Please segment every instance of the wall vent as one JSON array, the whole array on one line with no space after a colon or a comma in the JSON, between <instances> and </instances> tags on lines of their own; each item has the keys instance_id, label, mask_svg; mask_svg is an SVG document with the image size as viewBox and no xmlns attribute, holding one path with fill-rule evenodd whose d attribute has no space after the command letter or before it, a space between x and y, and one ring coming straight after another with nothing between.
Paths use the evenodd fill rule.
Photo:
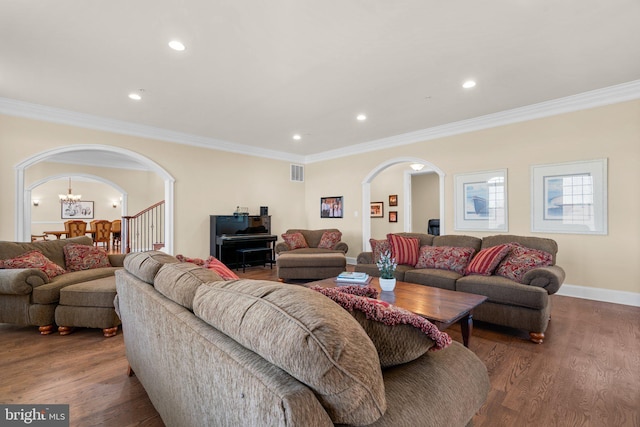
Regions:
<instances>
[{"instance_id":1,"label":"wall vent","mask_svg":"<svg viewBox=\"0 0 640 427\"><path fill-rule=\"evenodd\" d=\"M304 182L304 167L303 165L291 164L290 167L290 180L296 182Z\"/></svg>"}]
</instances>

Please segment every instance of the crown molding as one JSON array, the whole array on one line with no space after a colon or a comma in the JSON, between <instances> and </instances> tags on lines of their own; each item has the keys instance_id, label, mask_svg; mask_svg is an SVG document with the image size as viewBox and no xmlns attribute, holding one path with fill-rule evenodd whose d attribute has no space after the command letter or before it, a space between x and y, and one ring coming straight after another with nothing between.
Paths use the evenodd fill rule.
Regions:
<instances>
[{"instance_id":1,"label":"crown molding","mask_svg":"<svg viewBox=\"0 0 640 427\"><path fill-rule=\"evenodd\" d=\"M328 160L416 143L540 118L633 100L640 98L640 79L625 83L566 97L438 126L349 146L312 155L305 156L235 143L218 139L205 137L81 113L0 97L0 114L39 120L85 128L194 146L259 157L305 164Z\"/></svg>"},{"instance_id":2,"label":"crown molding","mask_svg":"<svg viewBox=\"0 0 640 427\"><path fill-rule=\"evenodd\" d=\"M603 106L632 100L640 98L640 79L630 82L539 103L456 122L359 144L351 145L341 149L328 151L305 157L305 164L376 151L471 132L526 121Z\"/></svg>"},{"instance_id":3,"label":"crown molding","mask_svg":"<svg viewBox=\"0 0 640 427\"><path fill-rule=\"evenodd\" d=\"M303 156L236 143L213 138L209 138L150 126L112 119L36 104L0 97L0 114L38 120L90 129L146 138L187 145L265 158L301 163L305 160Z\"/></svg>"}]
</instances>

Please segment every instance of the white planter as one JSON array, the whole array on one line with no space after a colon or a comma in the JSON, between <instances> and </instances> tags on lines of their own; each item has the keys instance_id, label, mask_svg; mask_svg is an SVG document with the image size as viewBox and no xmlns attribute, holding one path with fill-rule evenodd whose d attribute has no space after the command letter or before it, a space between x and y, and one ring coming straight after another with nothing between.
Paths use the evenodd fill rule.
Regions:
<instances>
[{"instance_id":1,"label":"white planter","mask_svg":"<svg viewBox=\"0 0 640 427\"><path fill-rule=\"evenodd\" d=\"M396 283L396 278L388 279L379 278L379 283L382 291L393 291L395 287Z\"/></svg>"}]
</instances>

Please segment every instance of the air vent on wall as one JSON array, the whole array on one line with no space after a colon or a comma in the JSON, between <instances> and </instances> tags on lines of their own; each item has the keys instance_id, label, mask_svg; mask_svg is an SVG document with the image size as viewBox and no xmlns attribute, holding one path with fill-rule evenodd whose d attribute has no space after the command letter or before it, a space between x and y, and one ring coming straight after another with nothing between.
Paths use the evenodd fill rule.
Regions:
<instances>
[{"instance_id":1,"label":"air vent on wall","mask_svg":"<svg viewBox=\"0 0 640 427\"><path fill-rule=\"evenodd\" d=\"M291 164L290 167L290 179L291 181L300 182L304 182L304 166L302 165Z\"/></svg>"}]
</instances>

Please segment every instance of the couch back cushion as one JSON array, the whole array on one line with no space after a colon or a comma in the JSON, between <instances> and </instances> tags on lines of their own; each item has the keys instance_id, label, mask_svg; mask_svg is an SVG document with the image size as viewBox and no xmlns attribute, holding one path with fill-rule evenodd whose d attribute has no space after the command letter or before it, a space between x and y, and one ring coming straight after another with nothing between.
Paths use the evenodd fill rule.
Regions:
<instances>
[{"instance_id":1,"label":"couch back cushion","mask_svg":"<svg viewBox=\"0 0 640 427\"><path fill-rule=\"evenodd\" d=\"M64 269L66 267L63 247L68 244L73 243L92 246L93 242L91 238L87 236L83 236L73 238L31 242L16 242L0 241L0 259L5 259L14 258L27 252L34 250L41 252L47 258L51 261Z\"/></svg>"},{"instance_id":2,"label":"couch back cushion","mask_svg":"<svg viewBox=\"0 0 640 427\"><path fill-rule=\"evenodd\" d=\"M502 244L514 242L526 247L543 251L552 255L552 265L555 265L558 248L556 241L548 238L544 238L528 236L508 235L495 235L493 236L488 236L483 238L482 243L482 248L485 248L495 246Z\"/></svg>"},{"instance_id":3,"label":"couch back cushion","mask_svg":"<svg viewBox=\"0 0 640 427\"><path fill-rule=\"evenodd\" d=\"M372 423L382 416L387 408L381 369L375 347L357 321L338 305L321 294L300 286L267 281L247 280L236 281L207 283L198 287L193 306L194 312L198 317L273 364L279 367L312 389L334 423L363 425Z\"/></svg>"},{"instance_id":4,"label":"couch back cushion","mask_svg":"<svg viewBox=\"0 0 640 427\"><path fill-rule=\"evenodd\" d=\"M155 276L154 283L154 287L161 293L168 298L193 312L193 300L195 296L197 288L204 283L224 280L215 271L207 269L192 263L182 262L184 263L173 263L163 264Z\"/></svg>"},{"instance_id":5,"label":"couch back cushion","mask_svg":"<svg viewBox=\"0 0 640 427\"><path fill-rule=\"evenodd\" d=\"M290 229L286 231L286 234L295 233L301 233L304 237L308 247L313 248L317 248L323 236L324 232L341 232L337 229L321 229L317 230L297 229Z\"/></svg>"},{"instance_id":6,"label":"couch back cushion","mask_svg":"<svg viewBox=\"0 0 640 427\"><path fill-rule=\"evenodd\" d=\"M443 235L434 237L433 242L433 246L443 246L462 247L466 247L473 248L477 254L480 250L482 245L482 239L473 236L461 235Z\"/></svg>"},{"instance_id":7,"label":"couch back cushion","mask_svg":"<svg viewBox=\"0 0 640 427\"><path fill-rule=\"evenodd\" d=\"M154 283L155 276L163 265L169 263L176 263L180 262L177 258L160 251L148 251L146 252L140 252L130 253L125 257L124 264L125 269L139 279L147 283L152 284Z\"/></svg>"}]
</instances>

